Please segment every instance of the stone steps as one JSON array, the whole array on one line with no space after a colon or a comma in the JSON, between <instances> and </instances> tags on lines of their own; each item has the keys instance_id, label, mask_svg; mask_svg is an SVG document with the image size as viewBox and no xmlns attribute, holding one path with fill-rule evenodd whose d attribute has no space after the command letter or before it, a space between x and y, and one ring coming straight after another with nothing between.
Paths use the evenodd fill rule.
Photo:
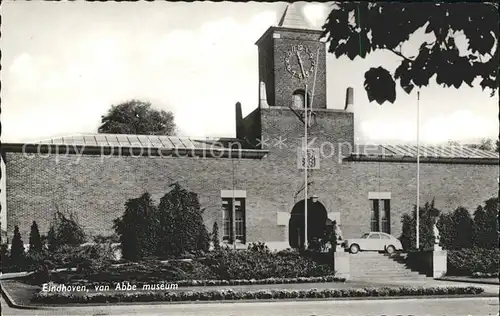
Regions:
<instances>
[{"instance_id":1,"label":"stone steps","mask_svg":"<svg viewBox=\"0 0 500 316\"><path fill-rule=\"evenodd\" d=\"M393 281L400 280L423 280L427 279L427 276L411 269L405 266L405 254L394 254L390 256L386 254L374 253L361 253L350 255L350 267L351 279L356 280L362 280L366 281L373 280L389 280Z\"/></svg>"}]
</instances>

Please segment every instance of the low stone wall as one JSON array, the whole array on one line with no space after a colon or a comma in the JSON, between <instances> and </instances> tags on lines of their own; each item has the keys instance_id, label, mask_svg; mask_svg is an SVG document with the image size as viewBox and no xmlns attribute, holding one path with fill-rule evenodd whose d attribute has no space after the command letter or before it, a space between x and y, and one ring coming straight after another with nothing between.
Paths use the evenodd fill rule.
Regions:
<instances>
[{"instance_id":1,"label":"low stone wall","mask_svg":"<svg viewBox=\"0 0 500 316\"><path fill-rule=\"evenodd\" d=\"M447 252L444 250L429 250L425 251L416 251L408 253L406 261L409 268L426 274L428 277L439 278L445 275L447 271Z\"/></svg>"}]
</instances>

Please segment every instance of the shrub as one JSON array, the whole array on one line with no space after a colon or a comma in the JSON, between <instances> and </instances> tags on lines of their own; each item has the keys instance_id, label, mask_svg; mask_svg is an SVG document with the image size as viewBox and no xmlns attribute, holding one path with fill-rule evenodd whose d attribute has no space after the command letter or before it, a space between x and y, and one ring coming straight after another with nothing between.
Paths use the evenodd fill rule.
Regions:
<instances>
[{"instance_id":1,"label":"shrub","mask_svg":"<svg viewBox=\"0 0 500 316\"><path fill-rule=\"evenodd\" d=\"M498 219L498 197L490 199L486 201L484 206L478 206L474 215L474 219L473 240L474 246L487 249L491 249L498 248L498 232L499 228Z\"/></svg>"},{"instance_id":2,"label":"shrub","mask_svg":"<svg viewBox=\"0 0 500 316\"><path fill-rule=\"evenodd\" d=\"M65 245L77 246L85 242L86 238L85 232L78 222L76 217L73 213L69 213L66 215L57 209L56 210L53 220L49 229L47 238L50 250L53 251L59 247Z\"/></svg>"},{"instance_id":3,"label":"shrub","mask_svg":"<svg viewBox=\"0 0 500 316\"><path fill-rule=\"evenodd\" d=\"M197 195L182 188L176 183L171 191L161 198L159 208L154 205L149 194L145 193L139 199L132 199L127 202L124 215L114 221L114 228L120 239L124 258L130 260L137 260L148 257L168 257L195 254L199 255L209 250L210 237L203 222L202 213Z\"/></svg>"},{"instance_id":4,"label":"shrub","mask_svg":"<svg viewBox=\"0 0 500 316\"><path fill-rule=\"evenodd\" d=\"M220 249L220 242L219 235L218 226L217 222L214 222L212 232L212 241L214 248L216 251Z\"/></svg>"},{"instance_id":5,"label":"shrub","mask_svg":"<svg viewBox=\"0 0 500 316\"><path fill-rule=\"evenodd\" d=\"M118 235L114 234L110 235L104 236L103 235L99 235L93 236L92 240L96 243L101 244L115 243L119 243L120 242L120 238Z\"/></svg>"},{"instance_id":6,"label":"shrub","mask_svg":"<svg viewBox=\"0 0 500 316\"><path fill-rule=\"evenodd\" d=\"M198 250L207 250L209 242L208 237L208 233L204 224L199 201L196 193L188 191L176 183L172 185L172 190L163 196L160 201L158 216L158 247L156 253L157 256L161 256L172 255L177 256L186 252L192 252Z\"/></svg>"},{"instance_id":7,"label":"shrub","mask_svg":"<svg viewBox=\"0 0 500 316\"><path fill-rule=\"evenodd\" d=\"M147 192L138 198L128 200L125 205L126 209L122 217L115 219L114 224L114 228L119 238L122 248L122 257L129 260L137 260L154 254L156 247L156 232L158 224L157 221L157 209L154 205L150 195Z\"/></svg>"},{"instance_id":8,"label":"shrub","mask_svg":"<svg viewBox=\"0 0 500 316\"><path fill-rule=\"evenodd\" d=\"M462 207L459 207L453 212L452 217L453 223L455 227L454 230L454 237L452 241L451 245L448 245L448 249L455 249L472 248L472 240L473 222L470 214L468 210Z\"/></svg>"},{"instance_id":9,"label":"shrub","mask_svg":"<svg viewBox=\"0 0 500 316\"><path fill-rule=\"evenodd\" d=\"M435 208L433 199L430 203L426 202L423 207L419 207L419 248L424 249L430 247L434 244L434 238L432 228L432 216L435 215L440 214L439 210ZM411 215L404 213L401 219L402 225L402 232L399 238L405 250L412 250L416 249L416 207L415 205Z\"/></svg>"},{"instance_id":10,"label":"shrub","mask_svg":"<svg viewBox=\"0 0 500 316\"><path fill-rule=\"evenodd\" d=\"M264 248L255 247L250 246L250 250L246 250L236 251L228 249L222 249L219 251L210 253L207 257L204 263L211 269L218 279L263 279L275 277L282 278L288 278L322 276L334 274L329 266L317 264L310 259L303 257L298 252L271 252Z\"/></svg>"},{"instance_id":11,"label":"shrub","mask_svg":"<svg viewBox=\"0 0 500 316\"><path fill-rule=\"evenodd\" d=\"M14 230L14 234L11 246L10 257L10 261L11 265L15 267L16 270L22 270L25 266L25 253L24 244L21 237L19 229L20 228L16 225Z\"/></svg>"},{"instance_id":12,"label":"shrub","mask_svg":"<svg viewBox=\"0 0 500 316\"><path fill-rule=\"evenodd\" d=\"M456 229L452 215L453 214L447 213L445 213L440 216L437 226L440 232L441 238L441 245L446 249L451 249L452 246L456 235Z\"/></svg>"},{"instance_id":13,"label":"shrub","mask_svg":"<svg viewBox=\"0 0 500 316\"><path fill-rule=\"evenodd\" d=\"M470 276L476 273L498 273L500 257L500 249L488 249L474 248L472 249L465 249L448 251L448 262L447 275Z\"/></svg>"},{"instance_id":14,"label":"shrub","mask_svg":"<svg viewBox=\"0 0 500 316\"><path fill-rule=\"evenodd\" d=\"M42 243L41 238L38 227L36 221L33 221L30 232L29 239L29 244L30 244L29 248L29 252L32 253L40 253L42 250Z\"/></svg>"},{"instance_id":15,"label":"shrub","mask_svg":"<svg viewBox=\"0 0 500 316\"><path fill-rule=\"evenodd\" d=\"M486 201L484 206L479 206L475 211L473 220L468 210L462 207L457 208L453 213L444 213L440 214L437 226L441 234L440 245L449 250L458 250L466 248L478 247L487 249L498 248L498 198L493 198ZM434 202L430 203L426 203L424 207L420 209L420 241L421 249L433 244L433 239L431 225L431 213L435 210L434 206ZM400 239L405 250L414 250L416 246L415 238L416 214L415 208L411 215L407 214L403 214L402 219L402 232Z\"/></svg>"},{"instance_id":16,"label":"shrub","mask_svg":"<svg viewBox=\"0 0 500 316\"><path fill-rule=\"evenodd\" d=\"M7 271L10 265L10 259L9 261L10 256L10 253L8 249L8 245L6 244L1 244L0 247L0 265L1 269L0 271Z\"/></svg>"},{"instance_id":17,"label":"shrub","mask_svg":"<svg viewBox=\"0 0 500 316\"><path fill-rule=\"evenodd\" d=\"M247 250L253 252L270 253L270 250L267 245L263 242L256 242L252 243L249 243L248 247L247 245Z\"/></svg>"}]
</instances>

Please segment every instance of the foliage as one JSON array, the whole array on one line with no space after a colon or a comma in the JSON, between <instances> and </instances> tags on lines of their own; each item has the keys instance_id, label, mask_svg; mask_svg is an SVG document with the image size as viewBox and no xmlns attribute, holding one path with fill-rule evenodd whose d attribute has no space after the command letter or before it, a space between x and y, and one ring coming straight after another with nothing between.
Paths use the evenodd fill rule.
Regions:
<instances>
[{"instance_id":1,"label":"foliage","mask_svg":"<svg viewBox=\"0 0 500 316\"><path fill-rule=\"evenodd\" d=\"M29 252L32 253L39 253L42 251L42 247L43 247L41 238L36 220L32 222L29 238Z\"/></svg>"},{"instance_id":2,"label":"foliage","mask_svg":"<svg viewBox=\"0 0 500 316\"><path fill-rule=\"evenodd\" d=\"M451 245L447 245L449 249L453 249L472 248L472 243L473 221L470 214L468 210L462 207L458 207L453 213L452 218L454 226L454 237L452 241Z\"/></svg>"},{"instance_id":3,"label":"foliage","mask_svg":"<svg viewBox=\"0 0 500 316\"><path fill-rule=\"evenodd\" d=\"M126 204L126 210L122 217L115 220L114 229L119 237L122 248L122 254L125 259L132 260L137 260L147 257L177 257L182 256L187 257L193 254L201 255L209 250L210 236L204 224L197 194L183 189L179 184L175 183L171 191L161 198L159 206L155 206L149 194L145 193L139 198L129 200Z\"/></svg>"},{"instance_id":4,"label":"foliage","mask_svg":"<svg viewBox=\"0 0 500 316\"><path fill-rule=\"evenodd\" d=\"M456 227L452 213L442 213L438 221L437 226L440 232L441 237L440 244L446 249L451 249L454 242L455 242L456 232Z\"/></svg>"},{"instance_id":5,"label":"foliage","mask_svg":"<svg viewBox=\"0 0 500 316\"><path fill-rule=\"evenodd\" d=\"M420 249L425 249L433 246L434 240L432 225L433 225L432 220L433 216L440 214L439 210L434 205L434 199L430 203L426 202L423 207L420 207L419 216L419 245ZM416 249L416 207L415 205L411 216L408 214L403 214L402 219L402 232L400 238L402 245L405 250L411 250Z\"/></svg>"},{"instance_id":6,"label":"foliage","mask_svg":"<svg viewBox=\"0 0 500 316\"><path fill-rule=\"evenodd\" d=\"M137 260L141 258L153 255L157 245L157 241L156 237L158 222L157 215L158 211L149 194L145 193L139 198L128 200L125 205L126 209L124 213L121 217L114 220L114 229L119 238L122 248L122 255L124 259L133 260Z\"/></svg>"},{"instance_id":7,"label":"foliage","mask_svg":"<svg viewBox=\"0 0 500 316\"><path fill-rule=\"evenodd\" d=\"M118 235L114 234L110 235L106 235L108 236L101 235L97 235L93 237L93 241L96 243L100 244L115 243L119 243L120 241L120 239Z\"/></svg>"},{"instance_id":8,"label":"foliage","mask_svg":"<svg viewBox=\"0 0 500 316\"><path fill-rule=\"evenodd\" d=\"M440 245L446 249L453 250L476 247L488 249L498 248L498 223L497 216L498 198L491 198L485 202L485 206L479 206L474 213L474 219L472 219L469 211L462 207L457 208L453 213L443 213L439 215L437 226L440 233ZM404 249L409 250L415 249L415 219L416 213L414 209L411 217L409 214L403 214L402 219L402 233L400 238ZM432 244L432 229L426 228L430 223L428 213L433 207L433 203L427 204L420 210L420 237L421 249ZM428 212L425 208L429 208Z\"/></svg>"},{"instance_id":9,"label":"foliage","mask_svg":"<svg viewBox=\"0 0 500 316\"><path fill-rule=\"evenodd\" d=\"M197 250L207 251L209 244L209 235L204 224L199 201L196 193L190 192L183 188L177 183L173 183L171 191L164 195L160 201L158 215L158 247L155 254L159 256L172 255L177 256L187 252L193 252Z\"/></svg>"},{"instance_id":10,"label":"foliage","mask_svg":"<svg viewBox=\"0 0 500 316\"><path fill-rule=\"evenodd\" d=\"M471 249L465 249L448 251L448 262L447 275L457 275L459 276L464 275L469 276L475 273L499 273L500 250L498 248L494 249L489 249L473 248Z\"/></svg>"},{"instance_id":11,"label":"foliage","mask_svg":"<svg viewBox=\"0 0 500 316\"><path fill-rule=\"evenodd\" d=\"M298 252L272 252L258 246L246 250L236 251L228 249L221 249L220 251L209 253L206 259L205 264L210 267L216 276L220 279L263 279L273 277L288 278L312 276L320 276L331 275L333 272L329 266L318 265L313 261L300 255Z\"/></svg>"},{"instance_id":12,"label":"foliage","mask_svg":"<svg viewBox=\"0 0 500 316\"><path fill-rule=\"evenodd\" d=\"M418 296L441 295L476 295L484 292L484 288L471 286L465 287L401 287L357 288L341 289L335 288L318 290L314 288L305 290L272 289L268 290L236 291L230 289L215 290L209 291L205 290L181 291L146 291L136 292L130 291L118 292L106 292L90 293L83 295L68 291L64 292L52 291L41 291L35 294L33 298L34 302L50 304L89 303L101 303L105 302L109 303L126 302L145 302L160 301L164 302L181 301L210 301L231 300L280 299L334 298L341 297L357 297Z\"/></svg>"},{"instance_id":13,"label":"foliage","mask_svg":"<svg viewBox=\"0 0 500 316\"><path fill-rule=\"evenodd\" d=\"M20 228L16 225L14 229L14 233L11 246L10 255L10 264L20 270L24 268L25 262L25 253L24 244L21 237L19 229Z\"/></svg>"},{"instance_id":14,"label":"foliage","mask_svg":"<svg viewBox=\"0 0 500 316\"><path fill-rule=\"evenodd\" d=\"M62 212L56 209L47 237L49 245L49 249L54 252L58 247L66 245L70 245L75 246L79 245L85 242L86 238L84 230L78 222L77 218L73 213L69 213L66 215Z\"/></svg>"},{"instance_id":15,"label":"foliage","mask_svg":"<svg viewBox=\"0 0 500 316\"><path fill-rule=\"evenodd\" d=\"M378 50L390 51L401 59L401 63L392 74L382 66L369 69L365 74L365 86L370 102L374 100L380 104L386 101L393 103L396 98L395 81L399 79L399 84L406 93L410 93L415 87L427 86L431 78L435 76L436 83L442 86L459 88L463 83L473 87L475 78L482 78L479 84L483 89L488 88L492 91L491 96L498 88L498 73L499 51L497 47L499 18L498 5L490 3L436 3L432 2L420 3L368 2L336 2L324 26L324 35L330 45L329 52L339 56L345 55L352 60L359 55L363 59L369 54ZM416 56L411 56L402 49L403 44L416 38L412 36L419 29L425 30L428 38L422 37ZM467 48L459 51L460 34L465 35Z\"/></svg>"},{"instance_id":16,"label":"foliage","mask_svg":"<svg viewBox=\"0 0 500 316\"><path fill-rule=\"evenodd\" d=\"M247 246L247 250L251 252L256 252L265 253L267 254L271 252L268 246L263 242L258 241L260 242L255 242L251 243Z\"/></svg>"},{"instance_id":17,"label":"foliage","mask_svg":"<svg viewBox=\"0 0 500 316\"><path fill-rule=\"evenodd\" d=\"M6 271L6 268L8 268L10 264L10 253L8 249L8 245L5 243L0 245L0 266L1 270L0 271Z\"/></svg>"},{"instance_id":18,"label":"foliage","mask_svg":"<svg viewBox=\"0 0 500 316\"><path fill-rule=\"evenodd\" d=\"M159 110L151 108L151 103L137 100L130 100L120 104L111 106L107 114L101 117L101 124L98 130L99 133L122 134L162 135L175 135L176 131L176 127L174 121L174 115L169 111Z\"/></svg>"},{"instance_id":19,"label":"foliage","mask_svg":"<svg viewBox=\"0 0 500 316\"><path fill-rule=\"evenodd\" d=\"M213 246L216 251L220 249L220 243L218 226L217 222L214 222L212 232L212 242Z\"/></svg>"},{"instance_id":20,"label":"foliage","mask_svg":"<svg viewBox=\"0 0 500 316\"><path fill-rule=\"evenodd\" d=\"M474 230L475 234L474 239L475 246L487 249L499 248L498 239L499 224L498 219L498 197L494 197L487 200L482 207L484 214L484 218L481 218L482 214L477 214L479 217L476 221L476 216L475 214L474 221Z\"/></svg>"},{"instance_id":21,"label":"foliage","mask_svg":"<svg viewBox=\"0 0 500 316\"><path fill-rule=\"evenodd\" d=\"M493 140L491 139L481 139L479 143L475 144L471 144L467 145L467 147L477 149L488 151L492 151L496 150L493 145Z\"/></svg>"}]
</instances>

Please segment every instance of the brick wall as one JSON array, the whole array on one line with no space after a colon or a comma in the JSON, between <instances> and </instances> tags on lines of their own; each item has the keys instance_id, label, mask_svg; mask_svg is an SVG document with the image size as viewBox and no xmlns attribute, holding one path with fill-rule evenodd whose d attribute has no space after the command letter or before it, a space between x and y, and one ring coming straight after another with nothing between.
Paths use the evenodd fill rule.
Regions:
<instances>
[{"instance_id":1,"label":"brick wall","mask_svg":"<svg viewBox=\"0 0 500 316\"><path fill-rule=\"evenodd\" d=\"M14 225L19 225L24 240L27 241L31 222L36 219L42 233L46 233L56 205L61 209L75 212L86 230L96 234L110 234L112 230L112 221L123 213L126 199L138 197L147 190L157 201L166 192L174 181L199 194L201 205L206 209L204 217L209 230L216 219L222 228L220 189L232 189L233 161L226 159L115 157L102 159L98 156L79 156L59 157L58 164L53 157L28 159L17 153L8 153L7 176L8 233L11 238ZM345 237L354 237L370 228L370 205L368 199L368 191L391 192L391 223L393 235L399 236L401 214L410 211L415 201L415 164L408 163L347 162L339 164L321 160L321 170L312 170L310 177L314 182L310 187L309 194L317 194L329 213L339 212ZM294 198L295 192L303 185L303 171L297 170L295 162L290 165L291 158L282 160L288 155L275 151L262 160L238 160L234 162L235 188L247 191L247 227L248 241L285 241L285 231L284 226L277 226L277 212L290 212L294 204L303 198L303 193ZM443 211L451 211L459 206L464 206L473 211L477 205L496 194L498 187L496 181L498 171L497 166L421 164L421 205L435 197L437 207Z\"/></svg>"}]
</instances>

